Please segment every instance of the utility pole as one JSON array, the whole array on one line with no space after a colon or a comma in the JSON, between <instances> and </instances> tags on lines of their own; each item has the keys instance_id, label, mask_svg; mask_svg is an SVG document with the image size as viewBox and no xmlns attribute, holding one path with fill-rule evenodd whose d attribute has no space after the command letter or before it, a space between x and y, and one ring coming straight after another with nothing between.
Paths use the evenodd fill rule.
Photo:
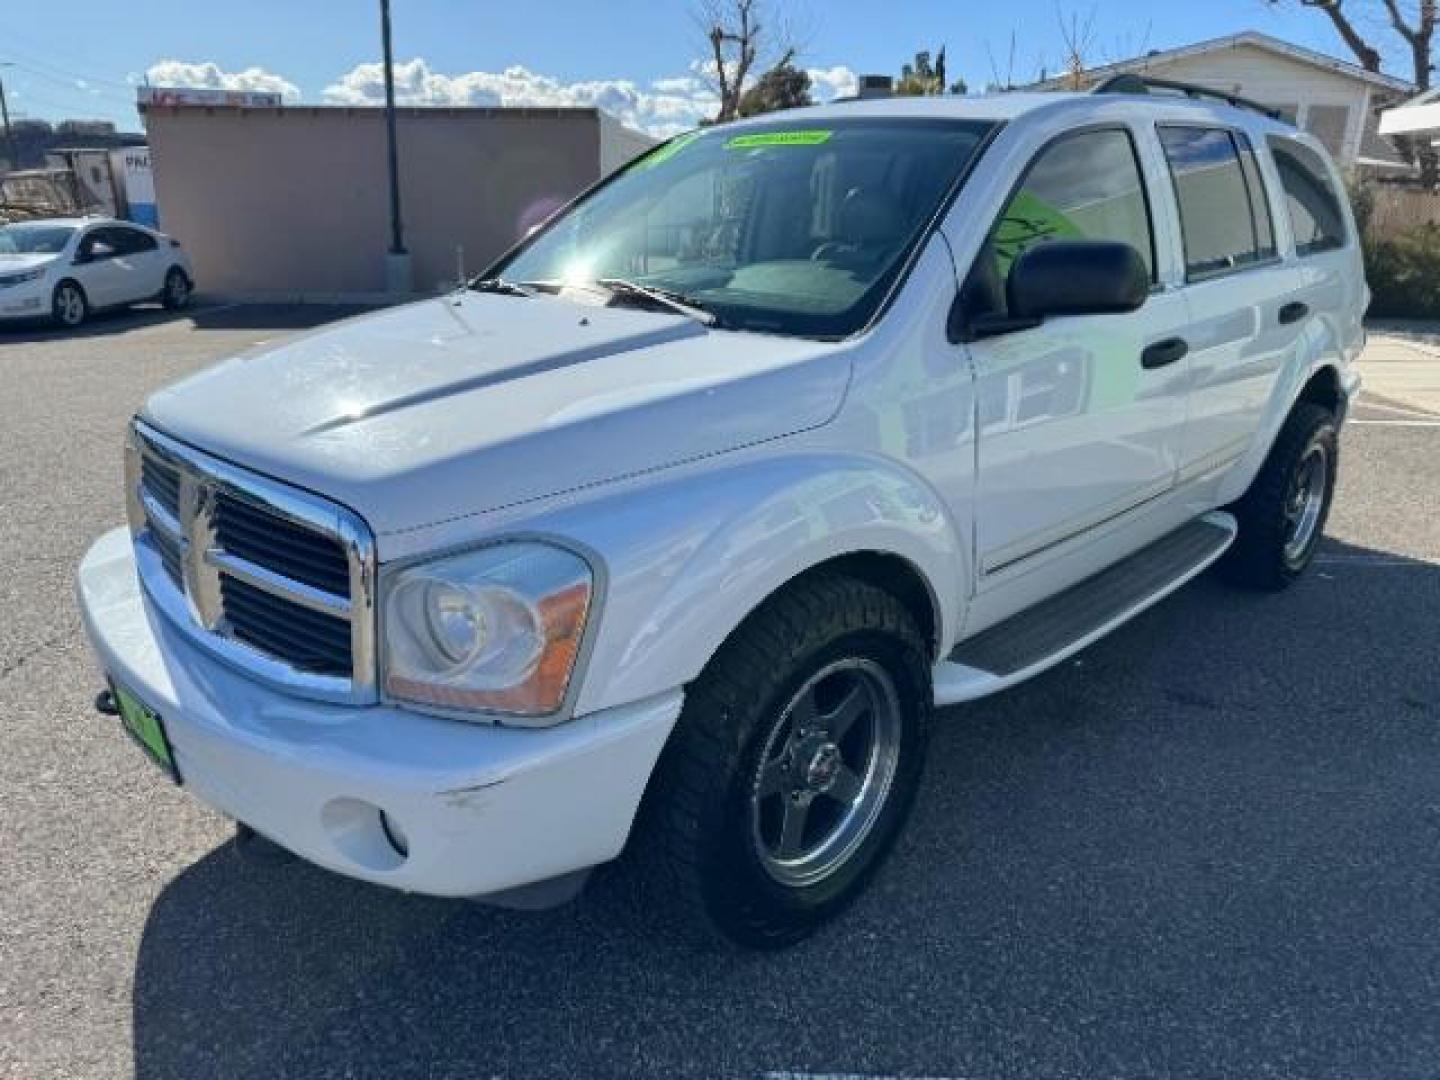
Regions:
<instances>
[{"instance_id":1,"label":"utility pole","mask_svg":"<svg viewBox=\"0 0 1440 1080\"><path fill-rule=\"evenodd\" d=\"M399 180L391 26L389 0L380 0L387 141L387 156L390 210L390 243L386 260L386 290L393 293L407 293L411 291L411 270L410 259L404 243Z\"/></svg>"},{"instance_id":2,"label":"utility pole","mask_svg":"<svg viewBox=\"0 0 1440 1080\"><path fill-rule=\"evenodd\" d=\"M19 164L18 153L11 126L4 90L3 79L0 79L0 121L3 121L4 135L6 140L9 168L10 171L18 170ZM0 62L0 68L11 67L14 63L8 62Z\"/></svg>"}]
</instances>

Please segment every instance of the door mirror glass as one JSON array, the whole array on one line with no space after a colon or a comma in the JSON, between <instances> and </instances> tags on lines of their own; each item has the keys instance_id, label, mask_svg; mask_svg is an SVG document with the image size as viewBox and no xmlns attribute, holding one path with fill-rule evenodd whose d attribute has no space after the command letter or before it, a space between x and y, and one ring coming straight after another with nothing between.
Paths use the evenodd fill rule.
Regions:
<instances>
[{"instance_id":1,"label":"door mirror glass","mask_svg":"<svg viewBox=\"0 0 1440 1080\"><path fill-rule=\"evenodd\" d=\"M1144 259L1134 247L1123 242L1091 240L1054 240L1032 246L1018 256L1012 266L1006 284L1008 314L1012 319L1036 323L1048 317L1132 312L1143 305L1149 293L1150 275Z\"/></svg>"}]
</instances>

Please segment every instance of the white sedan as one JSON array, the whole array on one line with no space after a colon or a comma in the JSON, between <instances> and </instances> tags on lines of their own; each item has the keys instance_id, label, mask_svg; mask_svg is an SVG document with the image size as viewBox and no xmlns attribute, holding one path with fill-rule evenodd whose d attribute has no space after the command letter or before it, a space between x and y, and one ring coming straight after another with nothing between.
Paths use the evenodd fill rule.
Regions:
<instances>
[{"instance_id":1,"label":"white sedan","mask_svg":"<svg viewBox=\"0 0 1440 1080\"><path fill-rule=\"evenodd\" d=\"M173 311L187 305L195 283L189 260L178 242L165 234L128 222L105 218L75 218L31 221L0 226L0 321L49 316L58 326L77 327L95 310L157 300Z\"/></svg>"}]
</instances>

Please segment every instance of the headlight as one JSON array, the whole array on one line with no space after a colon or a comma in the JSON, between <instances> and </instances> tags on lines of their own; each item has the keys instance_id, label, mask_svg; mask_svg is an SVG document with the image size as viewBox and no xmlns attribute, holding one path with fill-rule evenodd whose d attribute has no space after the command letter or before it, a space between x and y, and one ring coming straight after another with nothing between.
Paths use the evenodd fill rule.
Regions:
<instances>
[{"instance_id":1,"label":"headlight","mask_svg":"<svg viewBox=\"0 0 1440 1080\"><path fill-rule=\"evenodd\" d=\"M588 564L572 552L540 542L511 542L396 570L390 576L382 599L384 687L391 699L450 710L485 711L532 717L555 713L562 705L575 665L592 596L593 576Z\"/></svg>"},{"instance_id":2,"label":"headlight","mask_svg":"<svg viewBox=\"0 0 1440 1080\"><path fill-rule=\"evenodd\" d=\"M25 271L0 276L0 287L9 287L44 278L45 268L41 267Z\"/></svg>"}]
</instances>

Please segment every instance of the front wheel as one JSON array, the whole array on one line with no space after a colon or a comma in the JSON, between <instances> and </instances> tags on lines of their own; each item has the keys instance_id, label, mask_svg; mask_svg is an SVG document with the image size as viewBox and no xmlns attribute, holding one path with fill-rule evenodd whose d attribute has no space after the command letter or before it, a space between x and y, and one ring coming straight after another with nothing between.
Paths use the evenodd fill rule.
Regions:
<instances>
[{"instance_id":1,"label":"front wheel","mask_svg":"<svg viewBox=\"0 0 1440 1080\"><path fill-rule=\"evenodd\" d=\"M83 324L89 313L88 303L84 292L76 282L66 280L59 283L52 294L52 321L65 328L74 328Z\"/></svg>"},{"instance_id":2,"label":"front wheel","mask_svg":"<svg viewBox=\"0 0 1440 1080\"><path fill-rule=\"evenodd\" d=\"M1236 540L1220 565L1227 579L1248 587L1272 591L1287 587L1307 569L1319 544L1332 501L1338 465L1338 437L1334 414L1319 405L1303 402L1296 406L1281 430L1261 470L1245 495L1230 508L1240 525Z\"/></svg>"},{"instance_id":3,"label":"front wheel","mask_svg":"<svg viewBox=\"0 0 1440 1080\"><path fill-rule=\"evenodd\" d=\"M687 691L685 708L662 758L649 805L649 856L658 863L655 883L665 894L662 904L748 948L780 948L797 942L834 917L861 892L885 857L903 824L918 786L933 706L928 650L908 611L890 594L852 579L826 576L801 582L766 603L741 626Z\"/></svg>"}]
</instances>

